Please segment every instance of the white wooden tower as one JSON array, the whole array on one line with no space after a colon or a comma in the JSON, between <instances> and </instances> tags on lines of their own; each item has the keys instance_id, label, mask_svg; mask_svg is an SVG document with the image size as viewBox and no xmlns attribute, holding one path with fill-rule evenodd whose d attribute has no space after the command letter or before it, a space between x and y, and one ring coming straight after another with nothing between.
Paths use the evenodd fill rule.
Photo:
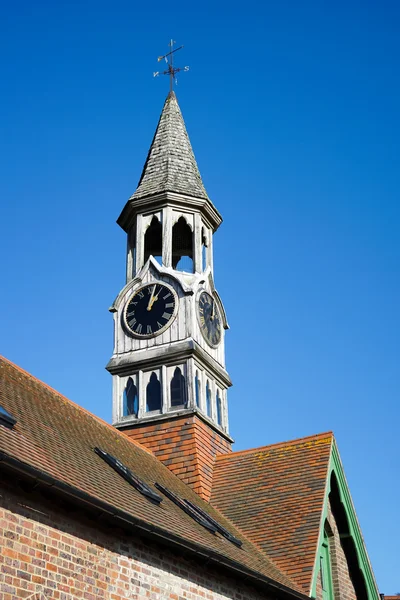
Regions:
<instances>
[{"instance_id":1,"label":"white wooden tower","mask_svg":"<svg viewBox=\"0 0 400 600\"><path fill-rule=\"evenodd\" d=\"M120 429L131 428L144 423L163 421L178 415L195 414L230 441L228 431L227 388L232 384L225 367L225 331L228 327L224 308L214 285L213 270L213 235L223 220L208 197L202 182L179 106L174 92L170 92L166 99L137 189L126 204L117 222L127 234L126 283L110 309L114 317L114 352L106 368L113 375L113 424Z\"/></svg>"}]
</instances>

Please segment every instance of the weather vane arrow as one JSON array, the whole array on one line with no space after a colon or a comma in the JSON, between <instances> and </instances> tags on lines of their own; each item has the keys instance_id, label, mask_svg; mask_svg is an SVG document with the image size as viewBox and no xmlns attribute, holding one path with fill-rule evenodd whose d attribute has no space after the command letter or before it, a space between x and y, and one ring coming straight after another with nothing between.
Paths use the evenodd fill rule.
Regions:
<instances>
[{"instance_id":1,"label":"weather vane arrow","mask_svg":"<svg viewBox=\"0 0 400 600\"><path fill-rule=\"evenodd\" d=\"M172 38L169 43L170 51L164 55L158 57L158 62L165 60L168 66L167 70L154 72L152 76L157 77L160 75L169 75L170 81L170 90L172 93L174 83L177 84L176 74L181 71L186 71L190 70L188 66L182 67L175 67L173 61L174 57L174 53L178 51L183 48L183 44L179 47L174 49L174 44L176 43Z\"/></svg>"}]
</instances>

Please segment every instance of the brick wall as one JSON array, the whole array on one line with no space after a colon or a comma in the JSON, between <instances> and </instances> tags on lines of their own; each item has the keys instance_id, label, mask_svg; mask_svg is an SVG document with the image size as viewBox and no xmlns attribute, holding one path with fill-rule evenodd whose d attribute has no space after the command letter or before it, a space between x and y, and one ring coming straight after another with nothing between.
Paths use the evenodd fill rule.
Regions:
<instances>
[{"instance_id":1,"label":"brick wall","mask_svg":"<svg viewBox=\"0 0 400 600\"><path fill-rule=\"evenodd\" d=\"M60 507L61 502L42 498L37 492L25 493L10 485L0 489L0 600L46 600L50 599L67 600L120 600L124 599L147 600L260 600L266 597L234 578L205 565L204 559L194 560L185 558L166 547L158 546L116 528L109 527L70 506Z\"/></svg>"},{"instance_id":2,"label":"brick wall","mask_svg":"<svg viewBox=\"0 0 400 600\"><path fill-rule=\"evenodd\" d=\"M141 424L123 431L127 436L141 443L149 449L173 472L194 489L197 494L207 501L209 501L211 494L214 461L216 455L231 452L231 443L224 437L196 415L189 415L148 424Z\"/></svg>"}]
</instances>

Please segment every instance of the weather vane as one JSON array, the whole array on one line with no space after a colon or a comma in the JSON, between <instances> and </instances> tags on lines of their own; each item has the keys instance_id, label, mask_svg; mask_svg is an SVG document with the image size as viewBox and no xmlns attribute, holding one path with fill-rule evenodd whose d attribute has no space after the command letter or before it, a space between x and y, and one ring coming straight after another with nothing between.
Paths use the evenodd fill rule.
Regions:
<instances>
[{"instance_id":1,"label":"weather vane","mask_svg":"<svg viewBox=\"0 0 400 600\"><path fill-rule=\"evenodd\" d=\"M171 39L169 44L170 48L170 51L164 55L158 57L158 62L165 60L168 66L166 70L162 72L158 71L153 73L153 76L156 77L160 75L169 75L170 81L170 90L172 93L174 82L177 84L176 74L181 71L189 71L189 66L181 67L174 67L173 58L174 53L183 48L183 45L179 47L174 49L173 47L176 42Z\"/></svg>"}]
</instances>

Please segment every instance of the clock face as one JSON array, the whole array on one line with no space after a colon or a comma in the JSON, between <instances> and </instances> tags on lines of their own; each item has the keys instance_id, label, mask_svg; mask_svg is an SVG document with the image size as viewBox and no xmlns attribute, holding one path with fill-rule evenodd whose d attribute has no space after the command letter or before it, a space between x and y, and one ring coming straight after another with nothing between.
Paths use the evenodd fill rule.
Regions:
<instances>
[{"instance_id":1,"label":"clock face","mask_svg":"<svg viewBox=\"0 0 400 600\"><path fill-rule=\"evenodd\" d=\"M178 306L176 294L171 287L160 283L148 284L137 290L127 303L124 314L125 323L130 333L137 337L146 338L153 337L163 332L170 326L176 315Z\"/></svg>"},{"instance_id":2,"label":"clock face","mask_svg":"<svg viewBox=\"0 0 400 600\"><path fill-rule=\"evenodd\" d=\"M211 295L204 291L200 295L198 302L198 318L202 334L205 339L210 346L215 347L219 345L222 335L221 316L215 301Z\"/></svg>"}]
</instances>

